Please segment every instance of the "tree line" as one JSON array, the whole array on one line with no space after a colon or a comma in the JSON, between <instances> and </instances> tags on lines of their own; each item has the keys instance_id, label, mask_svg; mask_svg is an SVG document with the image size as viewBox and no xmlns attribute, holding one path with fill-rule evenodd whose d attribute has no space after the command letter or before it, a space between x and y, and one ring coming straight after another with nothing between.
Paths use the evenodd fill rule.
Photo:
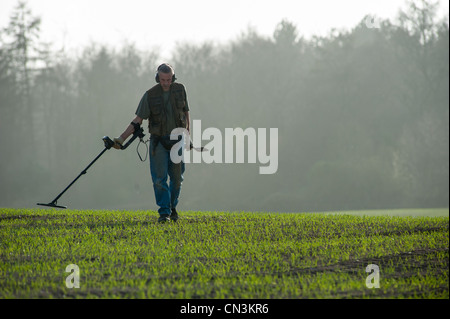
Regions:
<instances>
[{"instance_id":1,"label":"tree line","mask_svg":"<svg viewBox=\"0 0 450 319\"><path fill-rule=\"evenodd\" d=\"M365 17L350 30L332 30L325 36L303 37L294 22L282 19L271 36L263 36L249 27L238 38L222 46L209 41L198 44L180 43L173 49L171 61L162 61L158 50L141 52L132 43L116 49L94 44L85 48L80 57L74 57L39 40L41 18L34 16L24 1L20 1L0 34L0 206L33 206L35 202L53 199L103 148L102 136L118 136L132 119L142 94L153 85L156 67L162 62L174 65L178 81L186 85L192 120L201 119L203 128L278 128L278 171L272 175L258 175L258 164L188 164L179 210L312 211L417 207L449 207L449 32L448 21L436 19L437 3L408 0L394 21L382 20L377 28L367 26ZM148 163L141 164L135 152L136 142L125 152L110 150L61 200L75 208L156 209ZM139 151L146 151L141 143Z\"/></svg>"}]
</instances>

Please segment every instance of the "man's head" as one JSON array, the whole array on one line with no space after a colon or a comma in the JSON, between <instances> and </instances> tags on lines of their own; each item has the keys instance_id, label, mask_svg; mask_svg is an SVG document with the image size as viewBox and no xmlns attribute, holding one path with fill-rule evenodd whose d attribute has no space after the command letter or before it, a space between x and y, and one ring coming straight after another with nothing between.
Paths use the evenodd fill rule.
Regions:
<instances>
[{"instance_id":1,"label":"man's head","mask_svg":"<svg viewBox=\"0 0 450 319\"><path fill-rule=\"evenodd\" d=\"M163 89L163 91L169 91L170 87L170 86L176 79L173 68L168 64L167 63L163 63L158 67L156 76L155 78L156 82L160 83Z\"/></svg>"}]
</instances>

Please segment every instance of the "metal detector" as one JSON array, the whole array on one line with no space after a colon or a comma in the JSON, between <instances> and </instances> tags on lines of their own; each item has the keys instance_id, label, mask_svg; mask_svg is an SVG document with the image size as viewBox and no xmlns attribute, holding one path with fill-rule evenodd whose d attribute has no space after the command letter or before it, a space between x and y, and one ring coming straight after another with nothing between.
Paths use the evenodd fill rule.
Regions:
<instances>
[{"instance_id":1,"label":"metal detector","mask_svg":"<svg viewBox=\"0 0 450 319\"><path fill-rule=\"evenodd\" d=\"M44 203L37 203L37 205L46 206L56 208L67 208L67 206L62 206L57 204L57 202L62 195L83 175L86 174L87 170L108 150L115 144L107 135L102 138L105 147L102 151L83 171L52 201L46 204ZM132 137L126 144L121 147L121 150L125 150L138 136L142 140L145 135L142 128L136 124L135 129Z\"/></svg>"}]
</instances>

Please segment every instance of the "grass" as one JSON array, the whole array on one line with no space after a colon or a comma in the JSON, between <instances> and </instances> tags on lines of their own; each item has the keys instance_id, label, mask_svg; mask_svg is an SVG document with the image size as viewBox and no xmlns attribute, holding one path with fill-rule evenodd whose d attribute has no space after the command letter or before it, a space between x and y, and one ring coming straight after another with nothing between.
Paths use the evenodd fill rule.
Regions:
<instances>
[{"instance_id":1,"label":"grass","mask_svg":"<svg viewBox=\"0 0 450 319\"><path fill-rule=\"evenodd\" d=\"M182 217L178 223L158 224L156 211L86 211L46 209L0 209L0 298L185 298L189 299L256 298L260 299L277 298L449 298L449 251L449 223L448 210L429 210L427 215L426 210L410 212L414 216L406 216L406 210L397 216L391 212L292 213L288 214L240 212L179 212ZM380 270L380 288L369 289L366 285L366 266L376 264ZM66 288L66 278L71 274L65 271L69 264L76 264L80 270L80 288Z\"/></svg>"}]
</instances>

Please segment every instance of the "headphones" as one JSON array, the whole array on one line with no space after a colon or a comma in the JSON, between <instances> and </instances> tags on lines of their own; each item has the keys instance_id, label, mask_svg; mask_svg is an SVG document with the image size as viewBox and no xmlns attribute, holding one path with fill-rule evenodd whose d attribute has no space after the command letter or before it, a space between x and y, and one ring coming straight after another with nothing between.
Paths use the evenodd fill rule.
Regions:
<instances>
[{"instance_id":1,"label":"headphones","mask_svg":"<svg viewBox=\"0 0 450 319\"><path fill-rule=\"evenodd\" d=\"M169 64L165 63L162 63L157 69L157 71L155 77L155 81L158 83L160 83L159 74L159 72L168 73L173 73L172 79L172 83L176 81L176 77L173 68Z\"/></svg>"}]
</instances>

